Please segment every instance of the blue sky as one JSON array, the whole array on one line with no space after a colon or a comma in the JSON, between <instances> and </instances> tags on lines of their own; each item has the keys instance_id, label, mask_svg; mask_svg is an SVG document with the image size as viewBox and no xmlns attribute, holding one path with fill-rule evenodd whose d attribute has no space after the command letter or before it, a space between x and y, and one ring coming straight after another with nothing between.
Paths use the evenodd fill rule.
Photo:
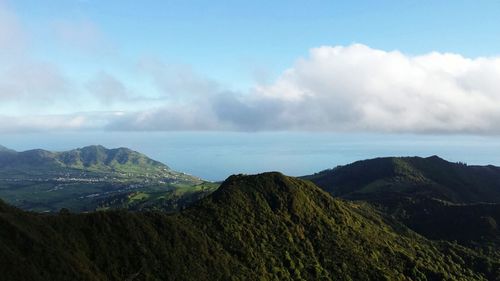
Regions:
<instances>
[{"instance_id":1,"label":"blue sky","mask_svg":"<svg viewBox=\"0 0 500 281\"><path fill-rule=\"evenodd\" d=\"M70 72L82 72L72 61L91 61L89 68L99 68L99 63L104 62L104 67L116 68L118 58L132 60L148 55L160 57L170 62L190 65L198 71L237 87L252 85L254 71L268 71L272 79L289 66L299 57L305 56L310 48L326 45L348 45L354 43L361 43L377 49L390 50L396 49L409 54L421 54L433 51L458 53L468 57L498 55L500 46L500 20L497 15L500 10L500 2L496 1L306 1L209 1L91 1L66 0L30 1L9 1L10 6L35 38L33 51L41 58L63 64ZM59 21L76 25L83 22L92 23L98 32L115 47L118 54L92 55L79 53L54 44L46 38L53 36L53 24Z\"/></svg>"},{"instance_id":2,"label":"blue sky","mask_svg":"<svg viewBox=\"0 0 500 281\"><path fill-rule=\"evenodd\" d=\"M139 1L50 0L44 1L2 1L0 5L0 102L0 132L82 130L171 131L183 130L220 131L313 131L439 134L495 134L499 132L500 110L493 107L500 99L495 90L500 86L500 62L498 58L500 51L500 1ZM471 113L464 117L462 111Z\"/></svg>"},{"instance_id":3,"label":"blue sky","mask_svg":"<svg viewBox=\"0 0 500 281\"><path fill-rule=\"evenodd\" d=\"M440 155L452 161L466 161L473 164L495 163L500 126L500 1L194 1L0 0L0 144L19 150L38 148L61 150L92 144L103 144L110 147L125 146L141 151L178 169L211 179L220 180L232 173L277 170L294 175L301 175L364 158L395 155Z\"/></svg>"}]
</instances>

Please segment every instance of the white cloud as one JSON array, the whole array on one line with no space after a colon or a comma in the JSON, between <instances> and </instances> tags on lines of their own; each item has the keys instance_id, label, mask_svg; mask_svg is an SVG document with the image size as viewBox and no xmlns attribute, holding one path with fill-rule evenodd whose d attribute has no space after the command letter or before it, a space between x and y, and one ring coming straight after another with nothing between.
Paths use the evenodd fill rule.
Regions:
<instances>
[{"instance_id":1,"label":"white cloud","mask_svg":"<svg viewBox=\"0 0 500 281\"><path fill-rule=\"evenodd\" d=\"M138 92L132 98L125 84L110 73L100 72L84 86L105 105L102 109L119 108L109 106L116 101L120 101L120 114L80 113L81 119L66 124L75 124L74 128L101 128L113 130L228 130L258 131L263 130L342 131L358 131L416 133L500 134L500 57L467 58L457 54L435 52L416 56L407 55L398 51L382 51L358 44L349 46L322 47L311 49L309 56L298 60L271 84L259 84L247 92L230 91L224 85L197 73L190 68L167 65L158 60L144 60L139 64L141 77L146 79L157 92L158 96ZM65 85L50 78L44 78L40 85L30 81L30 91L15 88L9 92L17 93L48 89L42 92L56 92L62 89L56 85ZM23 122L10 122L23 128L33 121L33 127L39 126L46 129L63 127L45 125L34 122L36 118L26 117ZM45 115L44 124L59 124ZM146 100L141 107L135 106L142 98ZM5 86L6 79L0 79L0 88ZM0 96L5 100L9 91L4 91Z\"/></svg>"},{"instance_id":2,"label":"white cloud","mask_svg":"<svg viewBox=\"0 0 500 281\"><path fill-rule=\"evenodd\" d=\"M122 82L112 75L108 73L104 72L99 72L90 80L86 84L87 90L91 92L95 98L96 98L101 102L106 105L110 105L117 102L122 102L127 100L130 96L130 92Z\"/></svg>"},{"instance_id":3,"label":"white cloud","mask_svg":"<svg viewBox=\"0 0 500 281\"><path fill-rule=\"evenodd\" d=\"M360 130L402 132L481 133L500 133L500 106L500 58L486 58L468 59L456 54L439 53L435 52L419 56L409 56L396 51L388 52L357 44L345 47L323 47L312 49L309 57L298 61L293 67L285 71L273 84L256 87L255 99L266 98L282 104L283 110L275 116L283 121L284 129L343 130Z\"/></svg>"},{"instance_id":4,"label":"white cloud","mask_svg":"<svg viewBox=\"0 0 500 281\"><path fill-rule=\"evenodd\" d=\"M65 131L72 130L76 131L87 130L97 130L101 129L108 123L121 116L121 112L84 112L80 113L67 114L39 115L8 116L0 115L0 132L34 132L57 131L61 130Z\"/></svg>"},{"instance_id":5,"label":"white cloud","mask_svg":"<svg viewBox=\"0 0 500 281\"><path fill-rule=\"evenodd\" d=\"M30 61L28 62L19 62L13 65L0 68L0 100L4 105L10 103L39 103L42 101L49 103L55 99L60 98L68 93L70 87L70 83L57 67L48 63Z\"/></svg>"},{"instance_id":6,"label":"white cloud","mask_svg":"<svg viewBox=\"0 0 500 281\"><path fill-rule=\"evenodd\" d=\"M220 90L220 84L197 73L188 65L179 65L167 64L160 60L155 58L142 58L137 65L140 72L151 77L154 85L162 96L164 96L175 99L191 99L194 97L200 97L210 95Z\"/></svg>"},{"instance_id":7,"label":"white cloud","mask_svg":"<svg viewBox=\"0 0 500 281\"><path fill-rule=\"evenodd\" d=\"M274 82L267 85L258 85L246 94L222 90L219 84L190 73L189 79L180 79L181 83L171 83L173 78L160 71L154 71L157 85L165 85L165 92L183 92L183 102L168 102L163 106L142 112L128 114L126 118L109 126L114 129L175 130L289 130L346 131L495 134L500 132L500 57L469 59L460 55L435 52L418 56L409 56L397 51L385 51L373 49L367 46L357 44L349 46L323 47L311 49L309 57L300 59Z\"/></svg>"},{"instance_id":8,"label":"white cloud","mask_svg":"<svg viewBox=\"0 0 500 281\"><path fill-rule=\"evenodd\" d=\"M172 102L167 105L143 111L126 113L116 118L106 126L106 129L113 130L155 131L186 130L220 130L225 129L213 115L214 114L210 109L199 104L189 104Z\"/></svg>"},{"instance_id":9,"label":"white cloud","mask_svg":"<svg viewBox=\"0 0 500 281\"><path fill-rule=\"evenodd\" d=\"M70 81L57 65L32 58L30 52L30 47L27 43L31 41L29 35L14 11L10 9L5 1L0 0L0 112L4 114L15 112L17 115L33 111L39 112L57 100L66 99L71 87Z\"/></svg>"},{"instance_id":10,"label":"white cloud","mask_svg":"<svg viewBox=\"0 0 500 281\"><path fill-rule=\"evenodd\" d=\"M24 49L26 42L26 38L25 33L20 22L14 12L10 10L5 2L0 0L0 49L4 52L8 51L11 52L17 52L21 49Z\"/></svg>"},{"instance_id":11,"label":"white cloud","mask_svg":"<svg viewBox=\"0 0 500 281\"><path fill-rule=\"evenodd\" d=\"M32 39L17 16L4 1L0 0L0 115L0 131L13 130L46 130L104 128L118 130L286 130L404 132L423 133L500 134L500 57L467 58L459 54L435 52L414 56L395 51L377 50L361 44L346 46L325 46L311 49L307 57L299 59L271 83L258 83L250 90L244 92L232 91L219 82L199 74L190 66L170 65L154 58L142 59L136 69L115 73L104 63L96 68L104 67L108 72L100 72L88 79L95 70L77 66L71 77L55 61L36 59L36 44L26 44ZM96 23L89 20L55 20L49 34L57 38L47 38L58 51L78 49L87 52L88 58L95 63L96 52L115 53L113 45ZM129 61L118 60L118 67L130 66ZM68 113L98 110L103 113ZM134 79L121 81L116 74ZM109 114L110 110L121 110L120 114Z\"/></svg>"},{"instance_id":12,"label":"white cloud","mask_svg":"<svg viewBox=\"0 0 500 281\"><path fill-rule=\"evenodd\" d=\"M92 129L88 125L84 124L88 121L88 117L81 115L72 115L68 116L60 115L37 115L35 116L24 116L20 117L4 116L0 117L0 130L3 132L21 132L42 131L63 130Z\"/></svg>"}]
</instances>

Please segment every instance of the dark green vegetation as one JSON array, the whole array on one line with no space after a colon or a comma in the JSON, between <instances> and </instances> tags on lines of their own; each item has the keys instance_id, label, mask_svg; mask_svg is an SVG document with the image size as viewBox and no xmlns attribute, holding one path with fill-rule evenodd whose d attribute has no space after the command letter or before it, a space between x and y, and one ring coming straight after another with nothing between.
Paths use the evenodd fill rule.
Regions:
<instances>
[{"instance_id":1,"label":"dark green vegetation","mask_svg":"<svg viewBox=\"0 0 500 281\"><path fill-rule=\"evenodd\" d=\"M332 194L346 199L367 201L399 220L412 229L428 238L452 241L456 241L461 244L484 252L490 255L500 256L500 179L500 168L492 166L469 166L463 163L451 163L436 156L426 158L414 157L392 158L382 158L360 161L305 177Z\"/></svg>"},{"instance_id":2,"label":"dark green vegetation","mask_svg":"<svg viewBox=\"0 0 500 281\"><path fill-rule=\"evenodd\" d=\"M147 209L175 210L193 201L206 195L215 189L217 185L203 181L198 178L172 170L167 166L144 155L126 148L108 149L101 146L90 146L65 152L52 152L39 149L21 152L10 150L4 147L0 147L0 198L22 209L37 211L57 211L62 208L67 208L74 211L90 211L102 208L128 208L139 209L143 206Z\"/></svg>"},{"instance_id":3,"label":"dark green vegetation","mask_svg":"<svg viewBox=\"0 0 500 281\"><path fill-rule=\"evenodd\" d=\"M311 180L335 196L339 196L351 199L371 200L376 197L381 199L404 195L420 195L456 203L480 203L484 202L495 203L500 203L500 167L490 166L469 166L463 163L452 163L435 156L426 158L414 157L399 157L379 158L355 162L351 164L324 171L304 178Z\"/></svg>"},{"instance_id":4,"label":"dark green vegetation","mask_svg":"<svg viewBox=\"0 0 500 281\"><path fill-rule=\"evenodd\" d=\"M396 221L381 214L366 203L356 203L334 198L311 183L276 173L268 173L255 176L233 176L226 180L218 190L180 213L108 211L85 214L40 214L24 212L0 203L0 268L3 280L276 280L499 280L500 261L458 245L444 242L432 242L411 231Z\"/></svg>"},{"instance_id":5,"label":"dark green vegetation","mask_svg":"<svg viewBox=\"0 0 500 281\"><path fill-rule=\"evenodd\" d=\"M451 163L437 157L380 158L362 161L305 177L316 184L275 173L268 173L255 176L232 176L217 189L218 185L178 172L137 152L122 148L109 150L101 146L92 146L65 152L51 152L40 150L17 152L0 146L0 196L16 206L27 210L61 212L49 214L25 212L0 201L0 266L3 280L500 280L500 168L491 166L468 166L463 163ZM76 212L99 210L85 214Z\"/></svg>"}]
</instances>

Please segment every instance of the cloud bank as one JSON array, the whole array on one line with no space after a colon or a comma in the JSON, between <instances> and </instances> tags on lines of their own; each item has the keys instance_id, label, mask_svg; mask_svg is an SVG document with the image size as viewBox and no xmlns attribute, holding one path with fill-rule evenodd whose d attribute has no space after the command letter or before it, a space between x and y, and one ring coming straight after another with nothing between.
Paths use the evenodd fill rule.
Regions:
<instances>
[{"instance_id":1,"label":"cloud bank","mask_svg":"<svg viewBox=\"0 0 500 281\"><path fill-rule=\"evenodd\" d=\"M274 131L286 130L307 131L338 131L453 134L500 134L500 57L467 58L458 54L433 52L421 55L408 55L398 51L387 51L375 49L359 44L348 46L324 46L311 49L308 56L299 59L272 82L267 84L258 84L246 91L235 91L218 82L197 73L187 66L175 67L154 59L142 60L137 64L137 71L157 93L156 99L135 92L133 99L125 81L120 81L112 73L100 72L73 92L86 90L96 102L104 106L118 103L125 106L118 114L105 112L101 114L94 112L57 115L3 117L0 121L0 131L33 130L91 129L156 131L185 130ZM17 101L56 98L63 93L70 92L68 79L55 68L42 65L36 68L20 66L0 73L0 99L4 101ZM133 104L142 98L149 99L147 108L136 109Z\"/></svg>"},{"instance_id":2,"label":"cloud bank","mask_svg":"<svg viewBox=\"0 0 500 281\"><path fill-rule=\"evenodd\" d=\"M498 133L500 117L500 58L485 58L469 59L456 54L440 53L436 52L418 56L409 56L397 51L388 52L357 44L346 47L323 47L312 49L308 58L299 60L293 67L284 72L273 85L257 87L257 95L272 99L283 105L283 110L276 117L282 116L289 127L300 129L335 130L360 130L402 132L411 132Z\"/></svg>"},{"instance_id":3,"label":"cloud bank","mask_svg":"<svg viewBox=\"0 0 500 281\"><path fill-rule=\"evenodd\" d=\"M327 46L311 49L308 57L300 59L290 68L285 71L271 84L257 85L247 93L233 92L214 87L214 83L208 83L205 78L194 79L190 74L188 81L196 91L191 95L184 90L190 87L182 82L185 103L178 100L147 111L126 114L123 120L109 124L108 128L124 130L234 130L252 131L267 130L346 131L364 131L383 132L500 134L500 58L494 57L470 59L457 54L435 52L411 57L398 51L382 51L358 44L348 46ZM170 92L175 92L175 83L171 83L172 75L160 75L158 69L155 73L155 80L163 89L168 88ZM207 85L205 95L200 95L202 85Z\"/></svg>"}]
</instances>

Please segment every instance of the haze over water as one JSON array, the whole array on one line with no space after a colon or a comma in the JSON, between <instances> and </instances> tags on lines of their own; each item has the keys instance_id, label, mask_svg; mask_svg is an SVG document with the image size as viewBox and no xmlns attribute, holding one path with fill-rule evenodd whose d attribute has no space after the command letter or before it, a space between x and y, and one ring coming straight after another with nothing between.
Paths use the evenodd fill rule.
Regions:
<instances>
[{"instance_id":1,"label":"haze over water","mask_svg":"<svg viewBox=\"0 0 500 281\"><path fill-rule=\"evenodd\" d=\"M292 176L304 175L363 159L385 156L425 156L437 155L450 161L461 161L470 164L487 164L500 165L500 137L456 136L447 139L442 136L401 134L395 135L323 133L311 133L283 132L261 133L206 132L75 132L73 133L42 133L4 134L0 137L0 144L19 151L38 148L56 151L62 151L93 144L100 144L109 148L126 147L136 150L164 163L176 170L181 171L214 181L222 180L234 173L257 173L267 171L279 171Z\"/></svg>"}]
</instances>

